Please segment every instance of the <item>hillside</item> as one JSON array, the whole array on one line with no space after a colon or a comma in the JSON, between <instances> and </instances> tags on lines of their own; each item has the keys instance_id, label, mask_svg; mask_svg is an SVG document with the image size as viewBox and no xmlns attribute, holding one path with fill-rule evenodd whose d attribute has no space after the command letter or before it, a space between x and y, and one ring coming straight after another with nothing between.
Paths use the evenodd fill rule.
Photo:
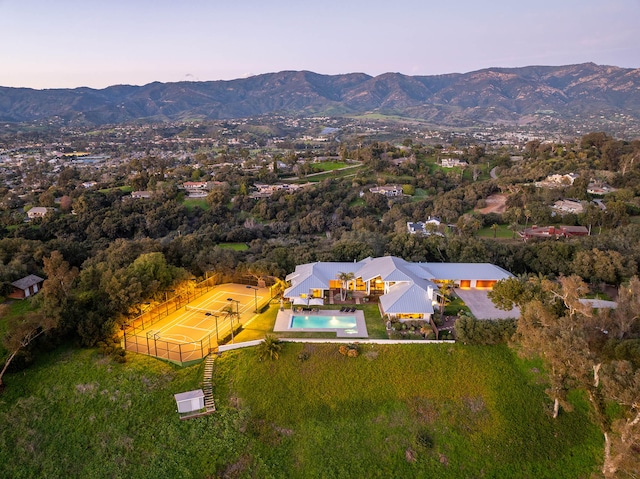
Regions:
<instances>
[{"instance_id":1,"label":"hillside","mask_svg":"<svg viewBox=\"0 0 640 479\"><path fill-rule=\"evenodd\" d=\"M215 362L214 387L217 410L213 415L180 422L172 394L196 388L203 372L198 366L180 368L140 355L132 355L124 365L111 362L94 350L71 351L65 349L43 356L31 370L9 375L7 391L0 397L0 477L18 478L46 477L141 478L174 477L192 478L214 477L227 478L266 477L280 478L337 477L467 478L472 477L515 478L547 477L560 478L588 477L597 467L601 436L590 423L586 405L579 395L571 396L576 409L554 420L544 411L544 385L537 382L538 371L517 359L506 347L466 347L455 345L378 346L353 359L338 354L336 345L287 345L280 360L259 362L253 349L225 354ZM298 359L304 350L307 360Z\"/></svg>"},{"instance_id":2,"label":"hillside","mask_svg":"<svg viewBox=\"0 0 640 479\"><path fill-rule=\"evenodd\" d=\"M361 114L375 112L427 120L444 125L463 126L480 123L518 124L531 122L536 115L542 114L568 120L579 117L624 115L635 120L640 119L640 69L628 69L587 63L567 66L534 66L518 68L490 68L469 73L431 76L409 76L398 73L388 73L373 77L365 74L323 75L306 71L284 71L228 81L161 83L157 82L142 86L113 86L99 90L87 88L46 90L0 87L0 122L60 121L65 123L104 124L138 121L170 121L196 119L225 119L274 114L313 115Z\"/></svg>"}]
</instances>

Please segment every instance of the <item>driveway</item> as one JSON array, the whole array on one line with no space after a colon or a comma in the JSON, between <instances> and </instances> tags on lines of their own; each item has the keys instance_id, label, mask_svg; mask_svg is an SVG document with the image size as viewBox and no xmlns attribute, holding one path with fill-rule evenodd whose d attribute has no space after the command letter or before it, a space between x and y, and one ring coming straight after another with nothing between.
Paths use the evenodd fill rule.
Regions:
<instances>
[{"instance_id":1,"label":"driveway","mask_svg":"<svg viewBox=\"0 0 640 479\"><path fill-rule=\"evenodd\" d=\"M510 311L504 311L495 307L492 302L487 296L488 290L468 289L463 289L457 288L453 290L466 304L477 319L494 319L519 318L520 314L519 308L515 308Z\"/></svg>"}]
</instances>

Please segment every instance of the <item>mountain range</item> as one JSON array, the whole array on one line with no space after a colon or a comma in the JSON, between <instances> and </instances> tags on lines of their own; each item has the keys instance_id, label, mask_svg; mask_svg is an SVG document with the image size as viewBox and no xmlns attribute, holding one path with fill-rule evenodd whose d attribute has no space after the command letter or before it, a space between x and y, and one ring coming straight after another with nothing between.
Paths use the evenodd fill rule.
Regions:
<instances>
[{"instance_id":1,"label":"mountain range","mask_svg":"<svg viewBox=\"0 0 640 479\"><path fill-rule=\"evenodd\" d=\"M483 123L521 124L533 121L536 116L549 115L562 119L574 119L578 117L624 115L635 120L640 119L640 69L630 69L586 63L566 66L533 66L517 68L490 68L472 72L427 76L410 76L397 73L387 73L374 77L361 73L326 75L305 71L286 71L227 81L152 83L142 86L117 85L102 89L83 88L38 90L23 88L0 87L0 122L59 121L74 124L104 125L138 121L172 121L206 119L230 119L275 114L300 115L353 115L376 113L420 119L445 125L462 126Z\"/></svg>"}]
</instances>

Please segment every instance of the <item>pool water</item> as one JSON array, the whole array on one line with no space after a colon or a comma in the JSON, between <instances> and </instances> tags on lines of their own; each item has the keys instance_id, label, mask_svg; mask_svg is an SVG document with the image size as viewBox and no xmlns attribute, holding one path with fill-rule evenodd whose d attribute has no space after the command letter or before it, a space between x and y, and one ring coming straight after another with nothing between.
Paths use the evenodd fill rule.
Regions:
<instances>
[{"instance_id":1,"label":"pool water","mask_svg":"<svg viewBox=\"0 0 640 479\"><path fill-rule=\"evenodd\" d=\"M356 320L355 316L344 315L346 316L333 316L311 315L306 316L300 315L293 315L291 321L290 328L326 329L343 329L356 327Z\"/></svg>"}]
</instances>

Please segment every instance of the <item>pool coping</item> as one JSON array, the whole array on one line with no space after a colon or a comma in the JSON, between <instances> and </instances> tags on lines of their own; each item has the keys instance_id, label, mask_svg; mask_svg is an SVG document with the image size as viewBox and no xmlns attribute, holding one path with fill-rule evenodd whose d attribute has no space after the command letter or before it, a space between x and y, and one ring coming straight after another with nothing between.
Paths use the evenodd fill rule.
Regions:
<instances>
[{"instance_id":1,"label":"pool coping","mask_svg":"<svg viewBox=\"0 0 640 479\"><path fill-rule=\"evenodd\" d=\"M294 314L301 314L289 309L278 311L273 331L278 332L335 332L337 338L369 338L363 311L357 309L353 312L342 312L338 310L303 311L305 315L334 315L355 316L356 322L355 332L350 332L355 328L290 328L291 319Z\"/></svg>"}]
</instances>

